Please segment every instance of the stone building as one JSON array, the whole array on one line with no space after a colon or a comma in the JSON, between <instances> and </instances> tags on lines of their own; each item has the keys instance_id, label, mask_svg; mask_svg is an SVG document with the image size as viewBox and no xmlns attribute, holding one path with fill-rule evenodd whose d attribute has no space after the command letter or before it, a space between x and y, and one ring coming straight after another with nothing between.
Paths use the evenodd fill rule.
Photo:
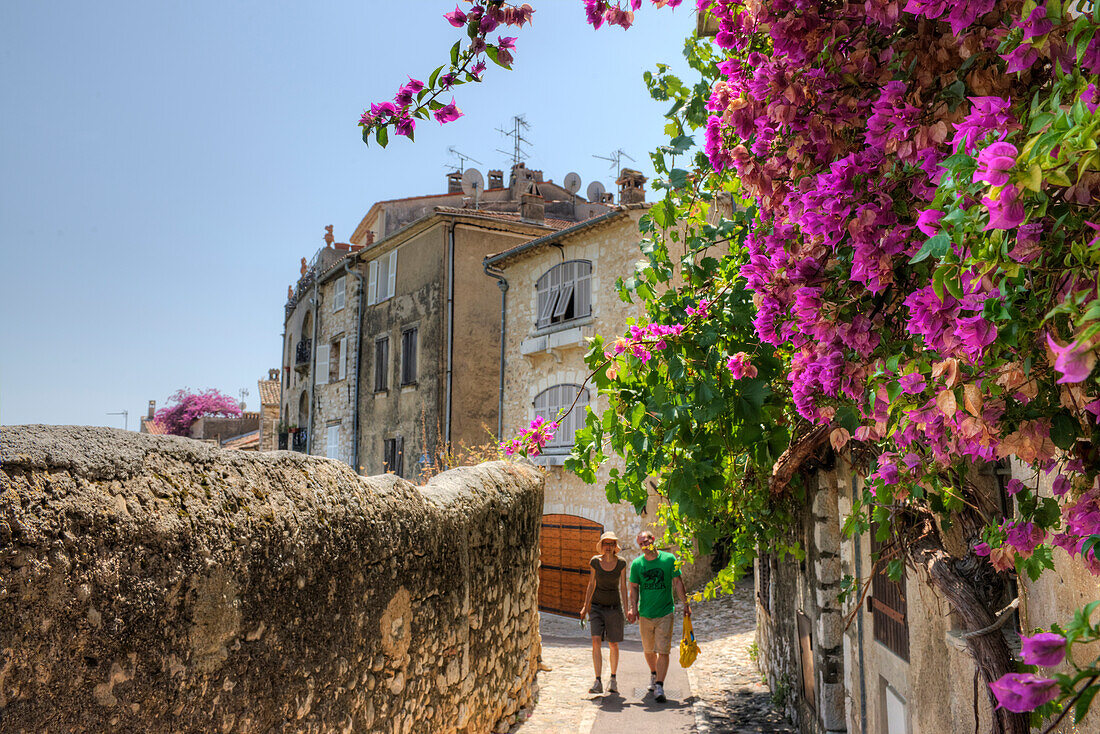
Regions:
<instances>
[{"instance_id":1,"label":"stone building","mask_svg":"<svg viewBox=\"0 0 1100 734\"><path fill-rule=\"evenodd\" d=\"M803 734L847 731L862 734L926 734L991 730L991 707L967 644L968 629L956 609L919 574L907 566L900 582L886 576L886 561L895 556L869 533L847 536L841 531L855 499L862 496L863 480L844 459L826 453L815 470L805 473L808 503L791 535L806 551L802 561L761 553L755 573L757 597L757 639L762 670L774 694ZM971 580L991 619L1006 617L1000 626L983 634L1002 636L1011 652L1018 653L1020 633L1071 620L1074 610L1100 597L1100 586L1080 563L1070 562L1063 551L1055 549L1055 568L1035 581L995 572L986 559L966 553L966 538L948 539L956 572ZM991 467L981 474L983 511L991 517L1013 512L1013 500L1002 491L1010 472L1021 473L1018 467ZM1068 722L1058 732L1100 732L1100 712L1094 711L1075 728ZM843 577L850 576L867 592L839 599ZM1081 649L1079 663L1094 658L1097 651ZM1050 496L1049 485L1041 493Z\"/></svg>"},{"instance_id":2,"label":"stone building","mask_svg":"<svg viewBox=\"0 0 1100 734\"><path fill-rule=\"evenodd\" d=\"M257 384L260 403L260 421L259 430L260 434L258 450L263 451L269 451L278 449L278 425L280 420L281 404L281 386L279 369L270 369L268 375L268 379L259 379Z\"/></svg>"},{"instance_id":3,"label":"stone building","mask_svg":"<svg viewBox=\"0 0 1100 734\"><path fill-rule=\"evenodd\" d=\"M586 406L602 412L607 404L586 381L588 370L582 359L589 348L588 339L597 334L611 339L625 331L628 319L644 317L644 307L640 302L626 303L616 295L615 280L631 273L640 257L638 222L648 209L644 203L634 203L551 234L518 245L486 259L486 271L504 288L504 348L501 357L504 377L500 392L503 436L517 435L536 415L554 421L560 412L572 407L544 452L533 460L547 469L542 536L543 559L540 574L540 608L575 616L580 609L588 576L588 563L601 532L614 531L622 539L626 556L635 556L633 537L656 518L654 499L646 515L638 516L628 504L610 504L602 491L610 470L623 464L617 457L600 468L596 484L588 484L563 469L576 429L584 425Z\"/></svg>"},{"instance_id":4,"label":"stone building","mask_svg":"<svg viewBox=\"0 0 1100 734\"><path fill-rule=\"evenodd\" d=\"M479 445L497 440L500 330L499 297L484 279L482 261L486 256L564 228L610 207L589 203L521 164L513 167L511 184L505 188L501 171L490 171L487 189L473 201L456 188L455 174L449 175L449 193L379 202L370 208L346 245L334 244L329 227L327 243L310 264L302 261L302 277L288 295L283 346L282 420L287 426L289 448L344 461L369 474L389 471L415 480L428 465L439 467L441 454L454 447Z\"/></svg>"},{"instance_id":5,"label":"stone building","mask_svg":"<svg viewBox=\"0 0 1100 734\"><path fill-rule=\"evenodd\" d=\"M335 242L331 225L326 227L325 244L308 264L302 257L299 281L289 291L285 311L281 392L281 421L287 433L284 447L281 437L279 447L353 463L354 381L347 378L356 374L360 312L361 269L352 256L360 250L359 246Z\"/></svg>"}]
</instances>

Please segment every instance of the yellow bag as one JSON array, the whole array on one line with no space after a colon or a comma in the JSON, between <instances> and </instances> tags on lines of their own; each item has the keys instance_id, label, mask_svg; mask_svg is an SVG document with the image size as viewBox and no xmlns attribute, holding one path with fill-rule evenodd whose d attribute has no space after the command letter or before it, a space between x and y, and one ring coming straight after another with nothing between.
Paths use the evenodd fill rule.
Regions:
<instances>
[{"instance_id":1,"label":"yellow bag","mask_svg":"<svg viewBox=\"0 0 1100 734\"><path fill-rule=\"evenodd\" d=\"M679 654L680 664L682 668L687 668L691 666L699 654L699 647L696 642L690 616L685 616L683 620L683 636L679 646Z\"/></svg>"}]
</instances>

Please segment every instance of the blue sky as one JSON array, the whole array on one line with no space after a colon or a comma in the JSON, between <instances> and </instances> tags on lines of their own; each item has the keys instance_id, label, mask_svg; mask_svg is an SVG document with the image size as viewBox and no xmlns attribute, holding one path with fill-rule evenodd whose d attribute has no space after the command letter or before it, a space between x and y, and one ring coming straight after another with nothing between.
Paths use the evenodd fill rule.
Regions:
<instances>
[{"instance_id":1,"label":"blue sky","mask_svg":"<svg viewBox=\"0 0 1100 734\"><path fill-rule=\"evenodd\" d=\"M570 171L614 189L607 162L591 157L622 148L649 174L648 151L662 142L662 104L649 99L640 75L659 61L683 70L681 44L695 24L689 3L673 12L644 7L632 29L585 27L581 0L536 1L535 23L519 32L514 71L491 68L485 84L460 86L455 95L465 117L444 127L420 121L415 144L400 138L385 150L362 145L356 121L369 102L389 99L408 74L423 78L443 61L458 32L441 19L455 2L115 2L0 2L0 395L0 424L61 423L122 426L122 417L107 414L128 409L132 430L150 398L162 405L177 388L216 388L235 396L246 387L250 409L258 406L256 380L278 364L286 287L297 278L299 259L320 248L327 223L344 242L373 201L443 191L450 145L482 162L481 169L507 167L510 142L495 131L520 113L530 122L531 165L558 182Z\"/></svg>"}]
</instances>

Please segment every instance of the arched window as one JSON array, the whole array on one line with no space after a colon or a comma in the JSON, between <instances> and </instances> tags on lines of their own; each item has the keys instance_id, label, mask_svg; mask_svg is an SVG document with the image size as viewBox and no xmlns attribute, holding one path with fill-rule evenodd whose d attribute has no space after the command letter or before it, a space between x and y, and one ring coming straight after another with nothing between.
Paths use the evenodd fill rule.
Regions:
<instances>
[{"instance_id":1,"label":"arched window","mask_svg":"<svg viewBox=\"0 0 1100 734\"><path fill-rule=\"evenodd\" d=\"M546 444L546 450L555 449L566 450L573 446L575 431L585 424L585 408L588 404L589 398L588 390L577 384L560 384L551 387L538 394L534 401L534 411L536 416L542 416L548 421L559 421L559 426L552 440ZM559 414L564 410L568 410L572 405L572 411L566 416L559 419Z\"/></svg>"},{"instance_id":2,"label":"arched window","mask_svg":"<svg viewBox=\"0 0 1100 734\"><path fill-rule=\"evenodd\" d=\"M557 265L545 272L537 281L537 328L543 328L551 325L589 316L591 312L591 278L592 266L590 262L585 260L572 260Z\"/></svg>"}]
</instances>

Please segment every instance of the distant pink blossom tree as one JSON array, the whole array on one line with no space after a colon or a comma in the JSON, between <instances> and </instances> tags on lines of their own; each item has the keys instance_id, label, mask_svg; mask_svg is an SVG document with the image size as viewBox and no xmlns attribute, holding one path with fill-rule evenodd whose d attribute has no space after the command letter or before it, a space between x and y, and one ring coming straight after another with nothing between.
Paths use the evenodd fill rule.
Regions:
<instances>
[{"instance_id":1,"label":"distant pink blossom tree","mask_svg":"<svg viewBox=\"0 0 1100 734\"><path fill-rule=\"evenodd\" d=\"M155 416L155 422L164 428L167 433L172 435L189 436L192 426L199 418L209 415L217 415L235 417L241 415L241 409L237 401L215 389L209 389L195 393L182 389L170 396L168 405L158 411Z\"/></svg>"}]
</instances>

